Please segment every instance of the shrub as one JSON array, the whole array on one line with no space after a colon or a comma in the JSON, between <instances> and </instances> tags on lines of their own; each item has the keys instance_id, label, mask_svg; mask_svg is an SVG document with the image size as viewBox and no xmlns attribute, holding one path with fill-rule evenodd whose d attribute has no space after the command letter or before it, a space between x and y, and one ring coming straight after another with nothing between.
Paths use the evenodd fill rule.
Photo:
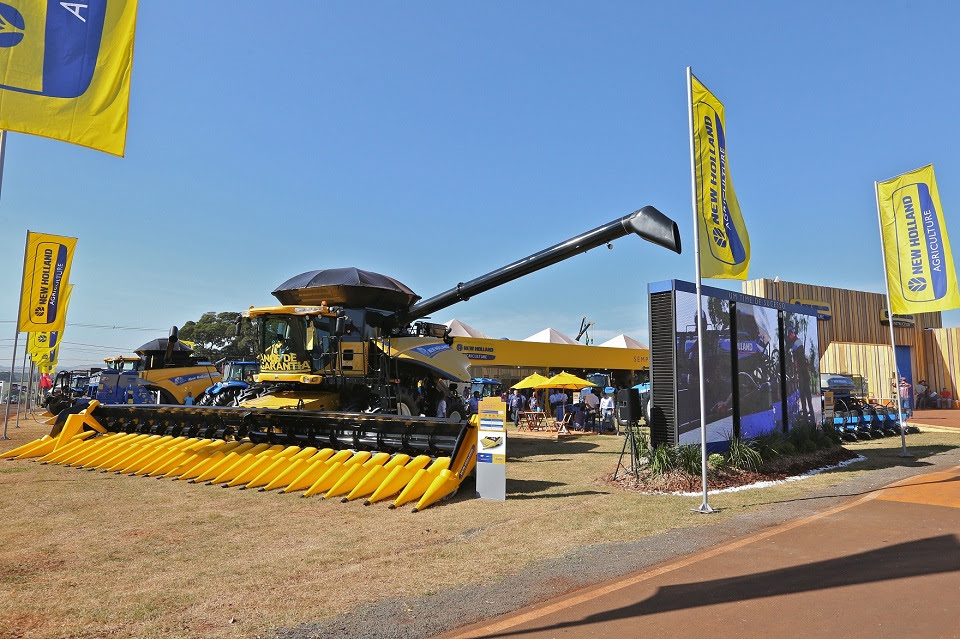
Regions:
<instances>
[{"instance_id":1,"label":"shrub","mask_svg":"<svg viewBox=\"0 0 960 639\"><path fill-rule=\"evenodd\" d=\"M683 470L690 475L702 475L702 454L700 445L687 445L677 448L677 467Z\"/></svg>"},{"instance_id":2,"label":"shrub","mask_svg":"<svg viewBox=\"0 0 960 639\"><path fill-rule=\"evenodd\" d=\"M730 438L729 461L732 466L741 470L750 471L754 471L758 470L763 461L759 452L749 442L737 437Z\"/></svg>"},{"instance_id":3,"label":"shrub","mask_svg":"<svg viewBox=\"0 0 960 639\"><path fill-rule=\"evenodd\" d=\"M677 449L667 446L663 444L659 444L653 451L650 460L649 465L651 473L655 476L663 475L677 468Z\"/></svg>"},{"instance_id":4,"label":"shrub","mask_svg":"<svg viewBox=\"0 0 960 639\"><path fill-rule=\"evenodd\" d=\"M787 441L783 441L780 446L779 450L780 454L786 456L795 455L797 451L795 446L791 442Z\"/></svg>"},{"instance_id":5,"label":"shrub","mask_svg":"<svg viewBox=\"0 0 960 639\"><path fill-rule=\"evenodd\" d=\"M727 460L722 454L718 453L713 453L708 456L708 466L718 471L724 469L727 465Z\"/></svg>"}]
</instances>

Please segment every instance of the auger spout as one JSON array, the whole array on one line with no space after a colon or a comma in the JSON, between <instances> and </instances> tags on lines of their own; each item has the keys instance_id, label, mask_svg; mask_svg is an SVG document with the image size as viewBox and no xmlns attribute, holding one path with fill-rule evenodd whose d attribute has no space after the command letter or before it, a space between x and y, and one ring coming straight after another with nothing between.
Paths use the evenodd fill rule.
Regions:
<instances>
[{"instance_id":1,"label":"auger spout","mask_svg":"<svg viewBox=\"0 0 960 639\"><path fill-rule=\"evenodd\" d=\"M524 258L465 283L458 283L455 287L428 299L415 303L408 309L406 317L410 321L422 318L456 303L554 264L632 233L677 253L681 253L681 240L677 224L651 205Z\"/></svg>"}]
</instances>

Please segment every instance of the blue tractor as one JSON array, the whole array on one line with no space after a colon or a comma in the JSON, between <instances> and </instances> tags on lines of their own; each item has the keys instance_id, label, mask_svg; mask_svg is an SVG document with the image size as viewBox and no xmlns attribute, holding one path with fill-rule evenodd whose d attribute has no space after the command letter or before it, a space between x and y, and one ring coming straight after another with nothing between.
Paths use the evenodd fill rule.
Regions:
<instances>
[{"instance_id":1,"label":"blue tractor","mask_svg":"<svg viewBox=\"0 0 960 639\"><path fill-rule=\"evenodd\" d=\"M243 360L239 361L224 361L222 371L222 380L207 388L197 399L196 404L210 406L234 406L238 397L244 390L254 383L255 376L259 374L260 367L259 362L255 361Z\"/></svg>"}]
</instances>

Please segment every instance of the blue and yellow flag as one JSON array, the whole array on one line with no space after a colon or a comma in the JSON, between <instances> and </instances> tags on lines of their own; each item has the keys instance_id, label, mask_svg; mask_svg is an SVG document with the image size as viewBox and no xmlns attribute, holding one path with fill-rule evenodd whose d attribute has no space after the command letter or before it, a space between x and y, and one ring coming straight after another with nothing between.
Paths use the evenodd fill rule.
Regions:
<instances>
[{"instance_id":1,"label":"blue and yellow flag","mask_svg":"<svg viewBox=\"0 0 960 639\"><path fill-rule=\"evenodd\" d=\"M893 314L907 314L950 310L960 308L960 296L946 227L943 217L932 164L876 185L890 303Z\"/></svg>"},{"instance_id":2,"label":"blue and yellow flag","mask_svg":"<svg viewBox=\"0 0 960 639\"><path fill-rule=\"evenodd\" d=\"M749 238L734 191L729 169L723 104L691 74L691 93L695 190L699 225L699 249L701 277L746 280L750 257Z\"/></svg>"},{"instance_id":3,"label":"blue and yellow flag","mask_svg":"<svg viewBox=\"0 0 960 639\"><path fill-rule=\"evenodd\" d=\"M59 338L59 331L52 331L50 332L34 332L28 334L27 351L33 360L36 362L38 357L49 350L58 346Z\"/></svg>"},{"instance_id":4,"label":"blue and yellow flag","mask_svg":"<svg viewBox=\"0 0 960 639\"><path fill-rule=\"evenodd\" d=\"M73 238L28 232L20 306L18 332L41 332L62 331L64 327L67 301L66 296L70 270L74 251L77 240Z\"/></svg>"},{"instance_id":5,"label":"blue and yellow flag","mask_svg":"<svg viewBox=\"0 0 960 639\"><path fill-rule=\"evenodd\" d=\"M137 0L86 0L82 2L61 2L57 0L1 0L0 5L0 129L44 136L123 156L125 146Z\"/></svg>"}]
</instances>

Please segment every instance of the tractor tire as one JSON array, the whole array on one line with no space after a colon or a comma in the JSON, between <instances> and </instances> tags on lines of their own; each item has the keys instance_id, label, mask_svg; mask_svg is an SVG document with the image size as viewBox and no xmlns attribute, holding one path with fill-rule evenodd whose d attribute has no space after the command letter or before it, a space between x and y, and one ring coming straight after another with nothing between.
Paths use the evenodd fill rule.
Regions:
<instances>
[{"instance_id":1,"label":"tractor tire","mask_svg":"<svg viewBox=\"0 0 960 639\"><path fill-rule=\"evenodd\" d=\"M213 396L205 392L196 398L195 404L201 406L209 406L213 405L214 400Z\"/></svg>"},{"instance_id":2,"label":"tractor tire","mask_svg":"<svg viewBox=\"0 0 960 639\"><path fill-rule=\"evenodd\" d=\"M413 396L405 392L401 392L398 397L397 414L404 416L413 416L418 414L417 403Z\"/></svg>"},{"instance_id":3,"label":"tractor tire","mask_svg":"<svg viewBox=\"0 0 960 639\"><path fill-rule=\"evenodd\" d=\"M212 405L217 406L234 406L239 392L237 389L227 389L216 395L213 399Z\"/></svg>"}]
</instances>

